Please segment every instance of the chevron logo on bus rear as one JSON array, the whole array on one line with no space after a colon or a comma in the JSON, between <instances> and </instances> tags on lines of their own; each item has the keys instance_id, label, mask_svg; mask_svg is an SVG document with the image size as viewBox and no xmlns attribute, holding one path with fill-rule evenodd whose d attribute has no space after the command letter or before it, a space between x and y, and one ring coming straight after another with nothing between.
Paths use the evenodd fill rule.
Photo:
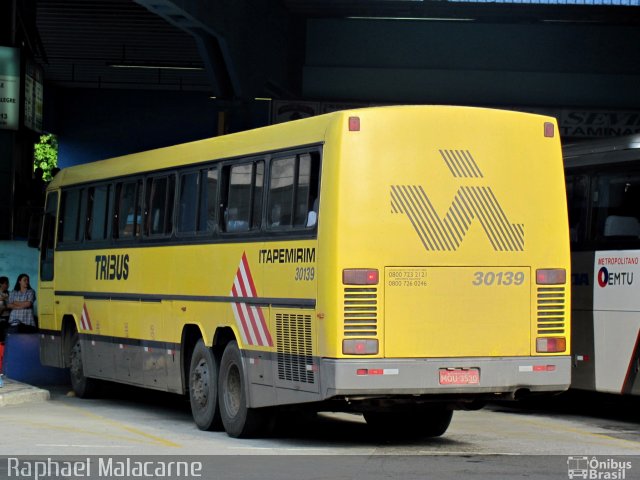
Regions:
<instances>
[{"instance_id":1,"label":"chevron logo on bus rear","mask_svg":"<svg viewBox=\"0 0 640 480\"><path fill-rule=\"evenodd\" d=\"M246 302L237 302L232 304L233 313L244 343L249 345L266 346L273 346L273 341L268 328L266 320L261 308L247 304ZM238 299L257 298L257 293L245 252L244 251L232 286L230 295Z\"/></svg>"},{"instance_id":2,"label":"chevron logo on bus rear","mask_svg":"<svg viewBox=\"0 0 640 480\"><path fill-rule=\"evenodd\" d=\"M524 251L524 224L511 223L490 187L486 186L460 186L444 218L439 216L421 185L391 185L391 213L403 213L407 216L425 248L430 251L454 251L458 249L475 218L480 222L493 248L497 251ZM457 178L484 178L483 174L469 151L447 150L440 150L440 154L453 176Z\"/></svg>"}]
</instances>

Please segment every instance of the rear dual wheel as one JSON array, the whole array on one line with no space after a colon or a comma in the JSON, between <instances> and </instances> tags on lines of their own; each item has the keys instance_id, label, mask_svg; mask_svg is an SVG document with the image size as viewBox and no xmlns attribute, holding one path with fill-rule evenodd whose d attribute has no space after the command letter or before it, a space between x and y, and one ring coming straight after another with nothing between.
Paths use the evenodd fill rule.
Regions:
<instances>
[{"instance_id":1,"label":"rear dual wheel","mask_svg":"<svg viewBox=\"0 0 640 480\"><path fill-rule=\"evenodd\" d=\"M218 365L214 354L211 348L207 347L201 338L197 343L192 354L189 372L189 396L192 414L195 422L200 430L215 430L220 428L221 424L217 397Z\"/></svg>"},{"instance_id":2,"label":"rear dual wheel","mask_svg":"<svg viewBox=\"0 0 640 480\"><path fill-rule=\"evenodd\" d=\"M268 409L247 408L247 387L241 353L236 341L231 341L225 348L220 365L220 372L218 385L220 414L225 431L232 437L239 438L254 437L263 432L267 425L270 417Z\"/></svg>"}]
</instances>

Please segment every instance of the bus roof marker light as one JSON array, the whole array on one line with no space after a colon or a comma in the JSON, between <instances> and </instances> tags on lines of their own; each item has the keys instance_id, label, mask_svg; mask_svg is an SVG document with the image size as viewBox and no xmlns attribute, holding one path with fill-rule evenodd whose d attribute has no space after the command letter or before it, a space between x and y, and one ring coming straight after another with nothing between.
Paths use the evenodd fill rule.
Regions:
<instances>
[{"instance_id":1,"label":"bus roof marker light","mask_svg":"<svg viewBox=\"0 0 640 480\"><path fill-rule=\"evenodd\" d=\"M544 136L548 138L553 138L555 135L555 128L553 123L551 122L545 122L544 125Z\"/></svg>"},{"instance_id":2,"label":"bus roof marker light","mask_svg":"<svg viewBox=\"0 0 640 480\"><path fill-rule=\"evenodd\" d=\"M360 131L360 118L356 116L350 116L348 120L348 127L349 131Z\"/></svg>"},{"instance_id":3,"label":"bus roof marker light","mask_svg":"<svg viewBox=\"0 0 640 480\"><path fill-rule=\"evenodd\" d=\"M377 269L344 269L343 271L342 280L344 285L377 285L379 281L379 273Z\"/></svg>"}]
</instances>

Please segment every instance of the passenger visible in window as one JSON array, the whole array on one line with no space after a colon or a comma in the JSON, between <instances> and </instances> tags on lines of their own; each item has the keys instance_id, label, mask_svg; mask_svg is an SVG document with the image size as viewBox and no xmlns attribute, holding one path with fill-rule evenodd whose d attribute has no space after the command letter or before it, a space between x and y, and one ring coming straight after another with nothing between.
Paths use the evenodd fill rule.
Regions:
<instances>
[{"instance_id":1,"label":"passenger visible in window","mask_svg":"<svg viewBox=\"0 0 640 480\"><path fill-rule=\"evenodd\" d=\"M308 227L312 227L316 225L317 224L318 212L318 199L316 198L313 203L313 205L312 209L308 213L306 225Z\"/></svg>"},{"instance_id":2,"label":"passenger visible in window","mask_svg":"<svg viewBox=\"0 0 640 480\"><path fill-rule=\"evenodd\" d=\"M11 309L9 320L9 326L8 333L31 333L36 331L36 325L33 313L33 305L35 301L35 292L30 286L28 275L23 273L19 275L13 291L10 292L9 298L7 307Z\"/></svg>"},{"instance_id":3,"label":"passenger visible in window","mask_svg":"<svg viewBox=\"0 0 640 480\"><path fill-rule=\"evenodd\" d=\"M229 207L226 212L226 231L229 232L249 231L249 223L245 220L239 219L240 217L238 208L234 207Z\"/></svg>"},{"instance_id":4,"label":"passenger visible in window","mask_svg":"<svg viewBox=\"0 0 640 480\"><path fill-rule=\"evenodd\" d=\"M277 227L281 225L281 221L282 215L281 210L281 205L279 204L275 204L272 208L271 214L270 225L272 227Z\"/></svg>"}]
</instances>

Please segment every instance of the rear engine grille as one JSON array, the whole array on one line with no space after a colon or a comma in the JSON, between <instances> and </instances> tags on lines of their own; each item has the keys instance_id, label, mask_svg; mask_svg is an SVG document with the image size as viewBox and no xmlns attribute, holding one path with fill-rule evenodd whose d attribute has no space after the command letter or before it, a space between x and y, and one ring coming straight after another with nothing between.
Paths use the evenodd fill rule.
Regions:
<instances>
[{"instance_id":1,"label":"rear engine grille","mask_svg":"<svg viewBox=\"0 0 640 480\"><path fill-rule=\"evenodd\" d=\"M537 331L538 335L565 334L565 320L566 316L565 291L565 287L538 287L537 292Z\"/></svg>"},{"instance_id":2,"label":"rear engine grille","mask_svg":"<svg viewBox=\"0 0 640 480\"><path fill-rule=\"evenodd\" d=\"M365 287L350 287L344 289L344 337L375 337L377 334L377 319L378 315L377 296L377 288Z\"/></svg>"},{"instance_id":3,"label":"rear engine grille","mask_svg":"<svg viewBox=\"0 0 640 480\"><path fill-rule=\"evenodd\" d=\"M312 367L313 361L311 316L296 314L276 314L276 338L278 379L311 384L315 383L315 375Z\"/></svg>"}]
</instances>

